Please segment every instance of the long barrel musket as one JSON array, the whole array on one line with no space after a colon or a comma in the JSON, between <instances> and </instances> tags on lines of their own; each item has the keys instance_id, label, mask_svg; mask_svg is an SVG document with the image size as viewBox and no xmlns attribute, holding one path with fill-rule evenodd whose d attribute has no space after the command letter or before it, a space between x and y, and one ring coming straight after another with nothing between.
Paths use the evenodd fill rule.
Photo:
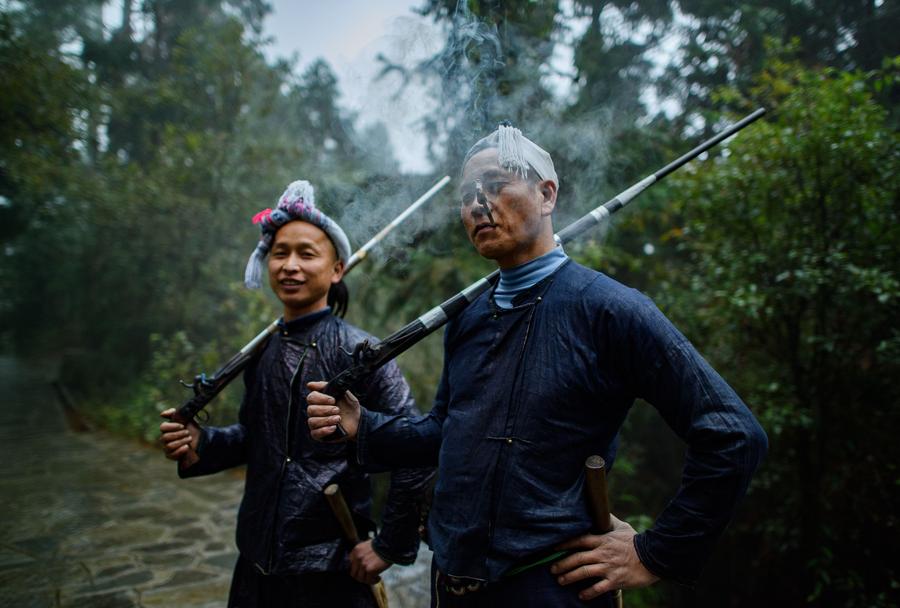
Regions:
<instances>
[{"instance_id":1,"label":"long barrel musket","mask_svg":"<svg viewBox=\"0 0 900 608\"><path fill-rule=\"evenodd\" d=\"M474 283L378 343L370 344L366 341L358 345L354 352L355 363L330 380L322 392L336 398L340 397L353 386L448 322L463 311L466 307L495 283L500 275L498 269ZM642 192L688 162L749 125L765 114L765 109L760 108L657 171L641 180L557 233L554 238L558 244L566 244L623 208ZM333 441L345 436L346 432L339 426L326 440Z\"/></svg>"},{"instance_id":2,"label":"long barrel musket","mask_svg":"<svg viewBox=\"0 0 900 608\"><path fill-rule=\"evenodd\" d=\"M181 406L173 416L172 420L185 424L190 421L235 378L240 374L255 354L264 347L268 339L278 328L278 320L275 320L241 349L210 377L202 373L196 376L192 384L181 383L194 390L194 395ZM369 251L382 241L389 232L430 199L451 180L449 176L444 176L404 211L350 257L344 272L348 272L366 257Z\"/></svg>"}]
</instances>

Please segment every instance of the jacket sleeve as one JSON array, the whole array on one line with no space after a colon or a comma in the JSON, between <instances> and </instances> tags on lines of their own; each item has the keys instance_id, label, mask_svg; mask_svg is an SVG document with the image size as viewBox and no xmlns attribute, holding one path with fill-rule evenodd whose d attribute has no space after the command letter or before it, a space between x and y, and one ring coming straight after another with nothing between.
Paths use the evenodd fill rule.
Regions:
<instances>
[{"instance_id":1,"label":"jacket sleeve","mask_svg":"<svg viewBox=\"0 0 900 608\"><path fill-rule=\"evenodd\" d=\"M369 471L387 470L412 465L418 467L437 467L442 437L442 427L446 415L449 392L447 377L447 357L445 349L444 367L436 398L431 411L423 416L417 416L413 413L400 413L380 412L370 408L363 407L357 435L356 461Z\"/></svg>"},{"instance_id":2,"label":"jacket sleeve","mask_svg":"<svg viewBox=\"0 0 900 608\"><path fill-rule=\"evenodd\" d=\"M383 558L393 563L410 564L416 560L419 543L419 531L427 488L435 473L432 467L409 468L409 462L403 462L404 468L396 468L391 474L390 486L382 518L382 528L373 540L373 549ZM408 417L418 415L411 392L396 363L392 362L381 369L367 391L365 401L371 410L385 416Z\"/></svg>"},{"instance_id":3,"label":"jacket sleeve","mask_svg":"<svg viewBox=\"0 0 900 608\"><path fill-rule=\"evenodd\" d=\"M194 465L186 469L178 468L179 478L189 478L213 474L229 468L247 463L247 448L248 436L247 429L244 423L248 406L248 385L252 382L253 368L248 367L244 374L245 392L239 411L238 423L223 427L202 427L197 450L199 459Z\"/></svg>"},{"instance_id":4,"label":"jacket sleeve","mask_svg":"<svg viewBox=\"0 0 900 608\"><path fill-rule=\"evenodd\" d=\"M680 488L649 530L636 536L634 543L641 562L655 575L684 584L695 583L712 550L713 545L732 517L767 449L767 436L750 411L734 391L648 299L642 298L632 309L617 341L628 345L625 374L633 394L651 403L677 435L687 443L687 450Z\"/></svg>"}]
</instances>

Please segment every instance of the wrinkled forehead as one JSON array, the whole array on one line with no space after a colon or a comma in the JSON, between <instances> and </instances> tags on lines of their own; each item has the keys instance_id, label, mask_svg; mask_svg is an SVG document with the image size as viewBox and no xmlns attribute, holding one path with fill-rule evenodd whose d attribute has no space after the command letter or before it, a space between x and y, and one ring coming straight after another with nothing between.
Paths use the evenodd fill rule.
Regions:
<instances>
[{"instance_id":1,"label":"wrinkled forehead","mask_svg":"<svg viewBox=\"0 0 900 608\"><path fill-rule=\"evenodd\" d=\"M462 168L460 179L460 187L477 179L483 180L500 178L512 180L517 180L521 178L514 173L500 166L499 161L499 152L497 148L486 148L474 154L467 160Z\"/></svg>"}]
</instances>

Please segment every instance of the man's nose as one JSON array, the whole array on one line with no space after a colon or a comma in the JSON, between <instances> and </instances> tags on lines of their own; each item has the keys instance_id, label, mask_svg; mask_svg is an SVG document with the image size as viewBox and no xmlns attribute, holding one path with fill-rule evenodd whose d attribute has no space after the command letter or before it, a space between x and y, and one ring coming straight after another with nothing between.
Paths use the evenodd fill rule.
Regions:
<instances>
[{"instance_id":1,"label":"man's nose","mask_svg":"<svg viewBox=\"0 0 900 608\"><path fill-rule=\"evenodd\" d=\"M469 211L473 219L481 219L486 217L486 209L475 201L469 207Z\"/></svg>"}]
</instances>

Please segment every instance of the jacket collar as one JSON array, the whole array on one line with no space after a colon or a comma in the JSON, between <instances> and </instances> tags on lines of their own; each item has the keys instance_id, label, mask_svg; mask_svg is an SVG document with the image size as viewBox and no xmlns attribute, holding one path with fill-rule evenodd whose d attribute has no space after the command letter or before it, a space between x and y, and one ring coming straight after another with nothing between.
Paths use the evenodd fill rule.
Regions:
<instances>
[{"instance_id":1,"label":"jacket collar","mask_svg":"<svg viewBox=\"0 0 900 608\"><path fill-rule=\"evenodd\" d=\"M303 333L323 319L331 315L331 307L326 306L322 309L285 322L283 318L279 319L279 332L283 335L293 335Z\"/></svg>"}]
</instances>

